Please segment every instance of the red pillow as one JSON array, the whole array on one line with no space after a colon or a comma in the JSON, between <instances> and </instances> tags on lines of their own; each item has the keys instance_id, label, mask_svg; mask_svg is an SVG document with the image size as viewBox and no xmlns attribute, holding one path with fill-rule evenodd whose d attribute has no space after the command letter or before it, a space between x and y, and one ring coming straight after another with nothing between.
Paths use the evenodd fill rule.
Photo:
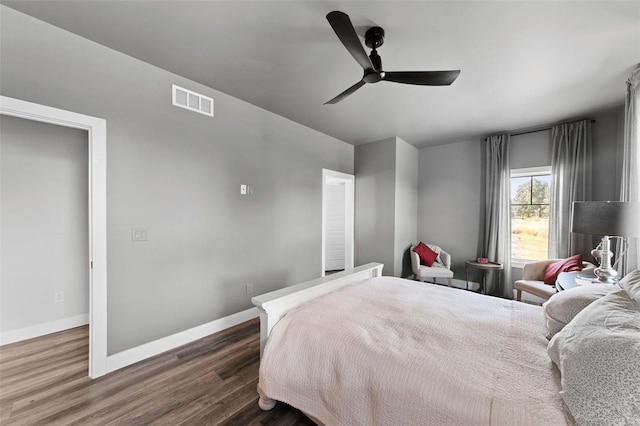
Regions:
<instances>
[{"instance_id":1,"label":"red pillow","mask_svg":"<svg viewBox=\"0 0 640 426\"><path fill-rule=\"evenodd\" d=\"M438 256L438 254L425 244L421 242L412 250L417 253L419 256L421 264L431 267Z\"/></svg>"},{"instance_id":2,"label":"red pillow","mask_svg":"<svg viewBox=\"0 0 640 426\"><path fill-rule=\"evenodd\" d=\"M581 254L577 254L566 259L552 263L546 266L545 270L544 283L551 285L555 285L557 277L560 272L567 272L582 271L582 258Z\"/></svg>"}]
</instances>

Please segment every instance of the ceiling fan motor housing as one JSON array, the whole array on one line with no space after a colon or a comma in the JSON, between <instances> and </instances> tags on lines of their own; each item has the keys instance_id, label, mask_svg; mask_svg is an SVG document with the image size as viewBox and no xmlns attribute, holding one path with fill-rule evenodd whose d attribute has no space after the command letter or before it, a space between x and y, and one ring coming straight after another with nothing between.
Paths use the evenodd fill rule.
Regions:
<instances>
[{"instance_id":1,"label":"ceiling fan motor housing","mask_svg":"<svg viewBox=\"0 0 640 426\"><path fill-rule=\"evenodd\" d=\"M383 45L384 41L384 34L385 36L384 30L380 27L370 27L365 34L365 45L372 49L376 49Z\"/></svg>"},{"instance_id":2,"label":"ceiling fan motor housing","mask_svg":"<svg viewBox=\"0 0 640 426\"><path fill-rule=\"evenodd\" d=\"M383 45L384 39L384 30L380 27L373 27L366 31L365 38L365 44L372 50L369 56L374 69L378 72L382 72L382 63L381 58L378 54L376 49Z\"/></svg>"}]
</instances>

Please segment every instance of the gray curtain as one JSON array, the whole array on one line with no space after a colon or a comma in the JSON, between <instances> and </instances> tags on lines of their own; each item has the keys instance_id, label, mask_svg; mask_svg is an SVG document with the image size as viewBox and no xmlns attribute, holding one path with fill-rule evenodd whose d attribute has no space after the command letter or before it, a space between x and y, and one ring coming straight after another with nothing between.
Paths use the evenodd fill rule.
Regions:
<instances>
[{"instance_id":1,"label":"gray curtain","mask_svg":"<svg viewBox=\"0 0 640 426\"><path fill-rule=\"evenodd\" d=\"M640 119L640 66L632 72L627 82L627 93L625 105L625 115L622 175L620 201L640 201ZM638 245L638 238L629 238L627 252L618 265L618 273L623 276L636 269L640 268L640 253ZM617 253L622 253L623 247L618 244Z\"/></svg>"},{"instance_id":2,"label":"gray curtain","mask_svg":"<svg viewBox=\"0 0 640 426\"><path fill-rule=\"evenodd\" d=\"M490 260L502 263L504 267L503 271L487 272L486 289L487 294L492 294L509 299L513 299L513 285L511 281L511 253L510 198L510 135L489 136L486 140L485 201L485 210L483 240L483 256Z\"/></svg>"},{"instance_id":3,"label":"gray curtain","mask_svg":"<svg viewBox=\"0 0 640 426\"><path fill-rule=\"evenodd\" d=\"M591 184L592 155L591 132L591 123L587 120L564 124L552 127L551 131L552 143L552 172L550 196L549 229L549 258L565 258L575 254L582 254L585 260L592 261L590 252L594 245L592 236L571 233L572 202L577 201L590 201L592 193Z\"/></svg>"}]
</instances>

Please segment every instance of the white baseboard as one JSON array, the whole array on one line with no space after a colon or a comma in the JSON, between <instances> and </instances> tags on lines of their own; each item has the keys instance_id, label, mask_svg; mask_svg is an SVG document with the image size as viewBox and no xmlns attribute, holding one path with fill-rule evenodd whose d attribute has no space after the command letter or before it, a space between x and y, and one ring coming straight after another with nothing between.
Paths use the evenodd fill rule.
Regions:
<instances>
[{"instance_id":1,"label":"white baseboard","mask_svg":"<svg viewBox=\"0 0 640 426\"><path fill-rule=\"evenodd\" d=\"M11 331L0 333L0 346L17 342L49 334L54 333L89 324L89 313L40 324Z\"/></svg>"},{"instance_id":2,"label":"white baseboard","mask_svg":"<svg viewBox=\"0 0 640 426\"><path fill-rule=\"evenodd\" d=\"M180 346L187 344L204 337L254 318L259 316L258 310L254 307L210 322L142 345L111 355L107 356L106 365L106 372L109 373Z\"/></svg>"}]
</instances>

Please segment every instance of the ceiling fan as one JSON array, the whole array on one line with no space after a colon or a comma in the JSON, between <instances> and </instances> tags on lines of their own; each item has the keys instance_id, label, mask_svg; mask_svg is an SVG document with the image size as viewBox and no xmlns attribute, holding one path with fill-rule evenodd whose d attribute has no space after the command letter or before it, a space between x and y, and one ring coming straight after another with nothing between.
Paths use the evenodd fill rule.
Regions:
<instances>
[{"instance_id":1,"label":"ceiling fan","mask_svg":"<svg viewBox=\"0 0 640 426\"><path fill-rule=\"evenodd\" d=\"M364 70L363 78L357 83L324 104L334 104L346 98L367 83L376 83L380 81L387 81L407 84L436 86L449 85L453 83L460 74L460 70L438 71L415 71L385 72L382 68L382 61L376 50L384 43L384 30L379 27L370 27L365 34L365 45L372 49L371 54L367 56L348 15L339 11L329 12L326 17L337 36L349 52Z\"/></svg>"}]
</instances>

